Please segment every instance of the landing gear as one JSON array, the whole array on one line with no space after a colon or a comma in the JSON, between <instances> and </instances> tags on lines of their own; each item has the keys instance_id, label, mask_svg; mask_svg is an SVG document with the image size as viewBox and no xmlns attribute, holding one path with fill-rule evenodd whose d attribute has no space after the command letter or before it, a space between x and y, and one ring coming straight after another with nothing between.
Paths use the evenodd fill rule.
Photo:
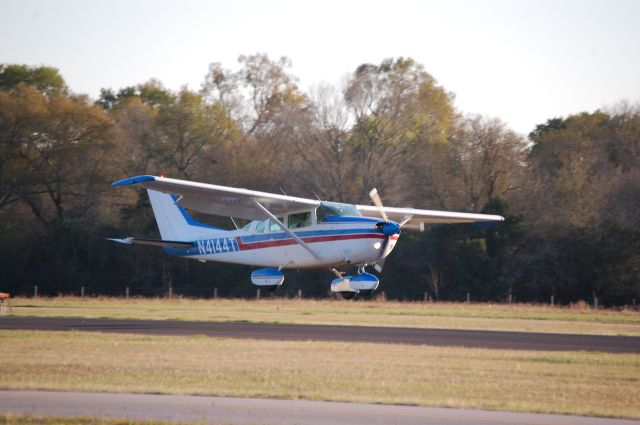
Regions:
<instances>
[{"instance_id":1,"label":"landing gear","mask_svg":"<svg viewBox=\"0 0 640 425\"><path fill-rule=\"evenodd\" d=\"M378 286L379 282L377 277L371 274L366 273L364 265L358 267L358 274L351 276L344 276L344 273L341 273L334 269L331 269L338 278L334 279L331 284L331 291L336 294L336 297L349 300L353 299L357 296L366 297L370 297Z\"/></svg>"},{"instance_id":2,"label":"landing gear","mask_svg":"<svg viewBox=\"0 0 640 425\"><path fill-rule=\"evenodd\" d=\"M344 291L340 291L342 292L335 292L335 294L336 298L346 300L350 300L354 299L357 294L356 292Z\"/></svg>"},{"instance_id":3,"label":"landing gear","mask_svg":"<svg viewBox=\"0 0 640 425\"><path fill-rule=\"evenodd\" d=\"M272 293L280 286L281 286L284 280L284 275L279 269L271 268L264 268L253 271L251 275L251 279L252 283L262 290L267 293Z\"/></svg>"},{"instance_id":4,"label":"landing gear","mask_svg":"<svg viewBox=\"0 0 640 425\"><path fill-rule=\"evenodd\" d=\"M342 300L351 300L355 301L360 300L371 300L375 291L371 290L365 290L367 291L351 292L347 291L337 292L334 293L336 298Z\"/></svg>"}]
</instances>

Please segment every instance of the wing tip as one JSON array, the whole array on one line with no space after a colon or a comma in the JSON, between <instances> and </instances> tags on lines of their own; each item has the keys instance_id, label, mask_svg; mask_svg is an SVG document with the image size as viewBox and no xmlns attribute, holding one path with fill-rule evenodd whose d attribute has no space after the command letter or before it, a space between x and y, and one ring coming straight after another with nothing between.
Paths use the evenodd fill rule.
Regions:
<instances>
[{"instance_id":1,"label":"wing tip","mask_svg":"<svg viewBox=\"0 0 640 425\"><path fill-rule=\"evenodd\" d=\"M138 176L122 179L115 182L110 186L117 187L131 185L133 185L149 181L155 181L156 177L151 175L141 175Z\"/></svg>"}]
</instances>

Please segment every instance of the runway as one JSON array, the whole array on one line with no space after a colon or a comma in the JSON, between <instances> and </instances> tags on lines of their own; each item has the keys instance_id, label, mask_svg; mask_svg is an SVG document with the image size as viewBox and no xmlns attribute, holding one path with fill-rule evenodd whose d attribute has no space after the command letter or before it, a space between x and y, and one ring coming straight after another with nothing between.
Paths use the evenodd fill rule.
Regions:
<instances>
[{"instance_id":1,"label":"runway","mask_svg":"<svg viewBox=\"0 0 640 425\"><path fill-rule=\"evenodd\" d=\"M408 406L361 404L291 400L226 398L220 397L131 394L18 391L0 391L0 412L38 416L84 416L138 420L156 420L192 423L270 424L275 425L293 424L316 425L336 424L353 425L395 424L400 425L428 424L459 425L472 423L482 425L494 424L563 425L640 425L640 421L543 414L533 414L465 409L431 408Z\"/></svg>"},{"instance_id":2,"label":"runway","mask_svg":"<svg viewBox=\"0 0 640 425\"><path fill-rule=\"evenodd\" d=\"M0 329L13 329L63 331L71 330L99 332L132 333L156 335L176 335L181 336L200 335L235 338L249 338L279 340L304 340L361 342L442 346L454 346L476 348L567 351L596 351L616 353L640 353L640 337L536 333L492 331L349 326L305 325L253 323L220 322L139 320L64 318L53 318L9 316L0 318Z\"/></svg>"}]
</instances>

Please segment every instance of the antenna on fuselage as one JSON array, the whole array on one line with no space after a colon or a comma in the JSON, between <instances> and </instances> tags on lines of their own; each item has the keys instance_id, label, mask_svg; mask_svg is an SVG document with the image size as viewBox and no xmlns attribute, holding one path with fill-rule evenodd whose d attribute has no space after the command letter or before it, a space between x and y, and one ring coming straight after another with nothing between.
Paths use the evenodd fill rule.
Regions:
<instances>
[{"instance_id":1,"label":"antenna on fuselage","mask_svg":"<svg viewBox=\"0 0 640 425\"><path fill-rule=\"evenodd\" d=\"M229 217L231 220L236 230L240 229L239 228L233 217Z\"/></svg>"},{"instance_id":2,"label":"antenna on fuselage","mask_svg":"<svg viewBox=\"0 0 640 425\"><path fill-rule=\"evenodd\" d=\"M318 201L322 201L322 200L315 191L312 191L312 192L317 199Z\"/></svg>"},{"instance_id":3,"label":"antenna on fuselage","mask_svg":"<svg viewBox=\"0 0 640 425\"><path fill-rule=\"evenodd\" d=\"M282 195L288 196L287 194L282 187L279 187L280 191L284 194Z\"/></svg>"}]
</instances>

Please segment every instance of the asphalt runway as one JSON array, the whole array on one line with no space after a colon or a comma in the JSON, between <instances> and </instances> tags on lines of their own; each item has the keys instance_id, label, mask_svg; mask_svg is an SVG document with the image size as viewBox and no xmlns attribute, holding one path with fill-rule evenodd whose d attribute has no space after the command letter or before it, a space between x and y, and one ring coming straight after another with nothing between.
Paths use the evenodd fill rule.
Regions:
<instances>
[{"instance_id":1,"label":"asphalt runway","mask_svg":"<svg viewBox=\"0 0 640 425\"><path fill-rule=\"evenodd\" d=\"M640 421L544 414L533 414L465 409L431 408L407 406L342 403L293 400L251 399L218 397L133 394L57 392L15 391L0 391L0 412L36 416L60 416L64 417L83 416L137 420L157 420L190 423L268 424L277 425L291 424L312 425L340 424L345 425L373 425L378 424L393 425L441 424L446 425L488 424L569 425L639 425Z\"/></svg>"},{"instance_id":2,"label":"asphalt runway","mask_svg":"<svg viewBox=\"0 0 640 425\"><path fill-rule=\"evenodd\" d=\"M0 329L13 329L63 331L71 330L99 332L132 333L156 335L176 335L180 336L197 335L237 338L250 338L276 340L297 340L340 341L463 347L478 348L567 351L596 351L616 353L640 353L640 337L536 333L491 331L405 328L351 326L306 325L218 322L103 319L25 317L9 316L0 318Z\"/></svg>"}]
</instances>

